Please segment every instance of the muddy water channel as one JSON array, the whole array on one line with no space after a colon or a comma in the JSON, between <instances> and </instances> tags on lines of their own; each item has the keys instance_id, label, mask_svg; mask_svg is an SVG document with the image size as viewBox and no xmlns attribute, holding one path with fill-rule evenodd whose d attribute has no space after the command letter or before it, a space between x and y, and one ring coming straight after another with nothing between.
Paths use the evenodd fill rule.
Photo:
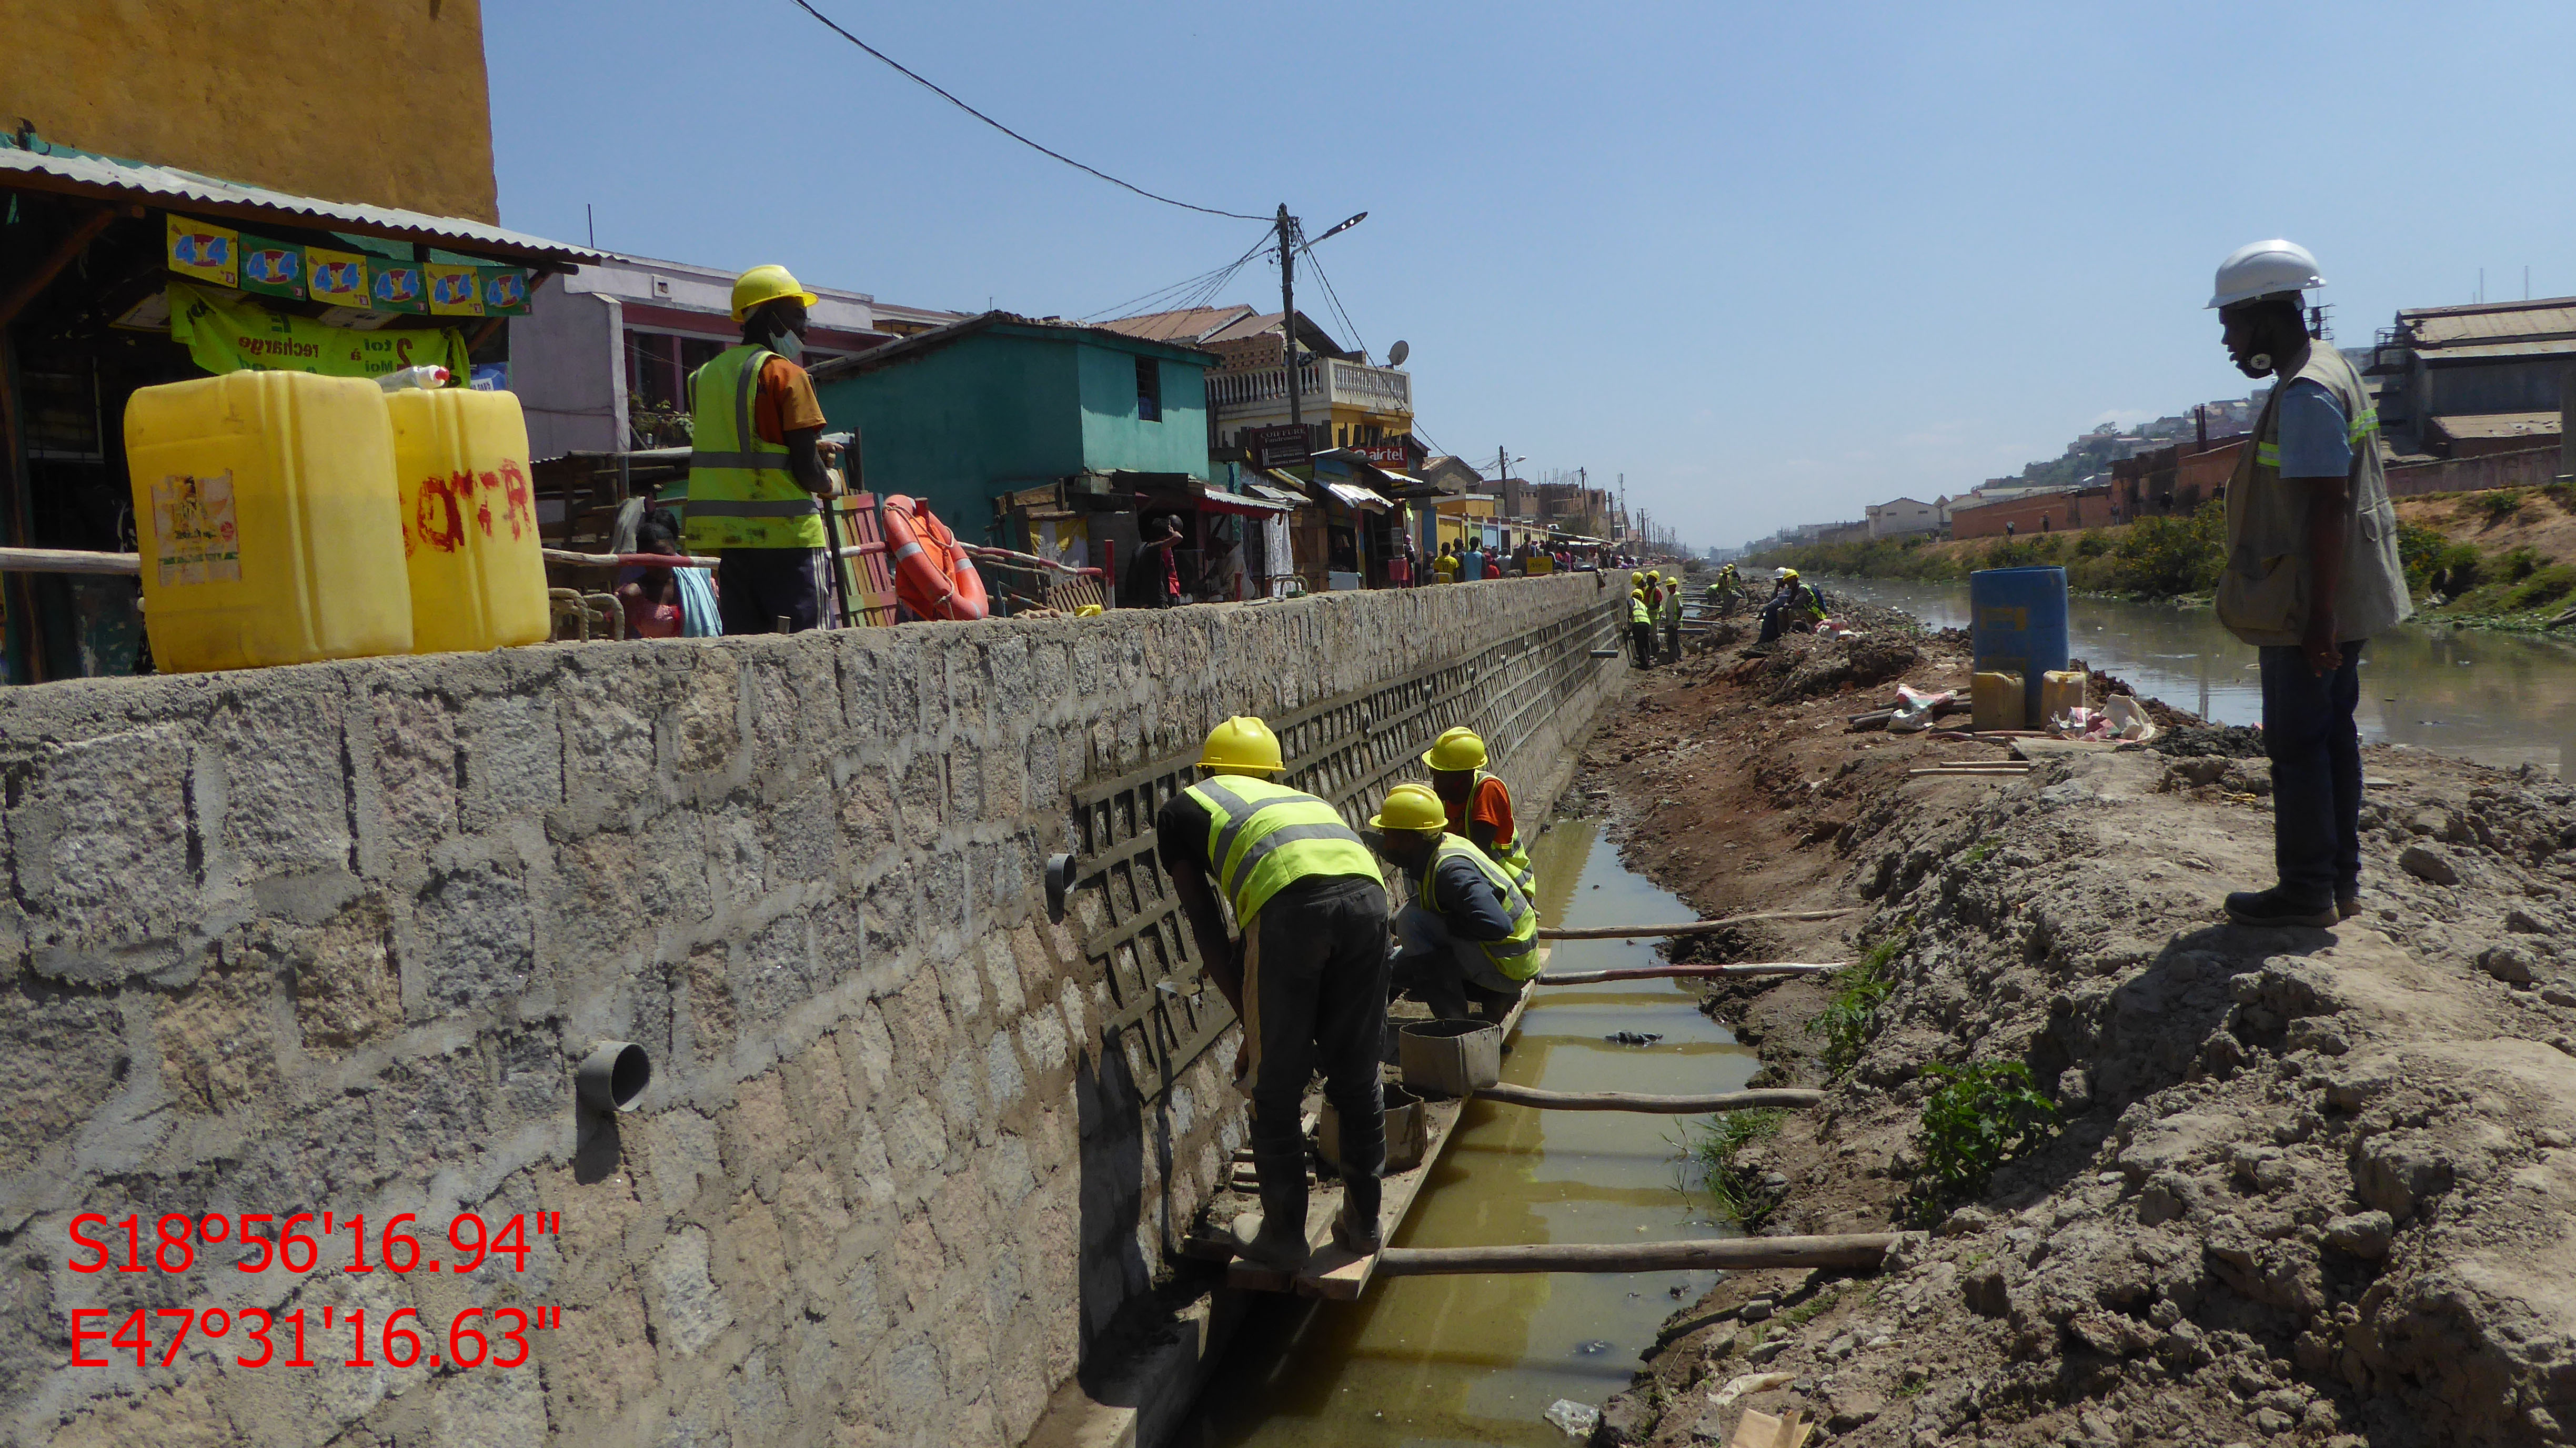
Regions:
<instances>
[{"instance_id":1,"label":"muddy water channel","mask_svg":"<svg viewBox=\"0 0 2576 1448\"><path fill-rule=\"evenodd\" d=\"M2550 639L2411 623L2372 642L2362 660L2359 717L2365 740L2425 748L2501 767L2528 763L2576 779L2576 646ZM2226 633L2210 610L2080 597L2071 600L2070 651L2091 666L2126 678L2142 692L2224 724L2259 723L2260 690L2255 651ZM1905 609L1933 628L1969 626L1968 586L1867 579L1828 579L1828 590Z\"/></svg>"},{"instance_id":2,"label":"muddy water channel","mask_svg":"<svg viewBox=\"0 0 2576 1448\"><path fill-rule=\"evenodd\" d=\"M1560 1397L1596 1406L1623 1387L1663 1319L1712 1285L1713 1272L1614 1275L1427 1276L1378 1282L1355 1304L1279 1300L1254 1312L1201 1403L1206 1443L1225 1445L1551 1445L1570 1441L1543 1416ZM1540 1242L1633 1242L1733 1235L1683 1183L1678 1142L1685 1117L1550 1111L1473 1103L1395 1245L1421 1247ZM1565 1091L1612 1089L1672 1093L1739 1090L1758 1065L1752 1053L1696 1008L1694 993L1668 980L1542 991L1528 1011L1503 1067L1504 1081ZM1690 920L1688 906L1623 868L1593 821L1560 821L1542 836L1534 853L1547 922L1579 926ZM1557 944L1548 969L1570 971L1648 963L1651 942L1577 941ZM1662 1036L1642 1048L1603 1039L1620 1030Z\"/></svg>"}]
</instances>

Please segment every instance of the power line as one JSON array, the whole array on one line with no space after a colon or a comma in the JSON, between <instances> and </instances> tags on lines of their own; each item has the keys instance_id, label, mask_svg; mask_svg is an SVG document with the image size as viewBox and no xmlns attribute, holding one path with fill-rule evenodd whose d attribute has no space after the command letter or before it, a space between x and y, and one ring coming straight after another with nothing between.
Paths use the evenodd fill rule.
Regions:
<instances>
[{"instance_id":1,"label":"power line","mask_svg":"<svg viewBox=\"0 0 2576 1448\"><path fill-rule=\"evenodd\" d=\"M1266 222L1271 218L1234 213L1201 206L1154 193L1050 149L989 116L855 36L815 8L808 0L794 0L795 4L836 33L891 68L998 131L1054 159L1148 199L1195 212L1234 219Z\"/></svg>"},{"instance_id":2,"label":"power line","mask_svg":"<svg viewBox=\"0 0 2576 1448\"><path fill-rule=\"evenodd\" d=\"M1084 320L1124 317L1155 310L1179 310L1191 305L1204 305L1203 301L1186 303L1176 306L1168 304L1179 298L1193 296L1211 296L1268 246L1266 239L1255 244L1233 262L1147 293L1085 316Z\"/></svg>"},{"instance_id":3,"label":"power line","mask_svg":"<svg viewBox=\"0 0 2576 1448\"><path fill-rule=\"evenodd\" d=\"M1357 327L1340 302L1337 293L1316 258L1311 245L1304 244L1301 239L1299 250L1307 257L1309 265L1322 283L1335 312L1362 353L1366 355L1367 349Z\"/></svg>"}]
</instances>

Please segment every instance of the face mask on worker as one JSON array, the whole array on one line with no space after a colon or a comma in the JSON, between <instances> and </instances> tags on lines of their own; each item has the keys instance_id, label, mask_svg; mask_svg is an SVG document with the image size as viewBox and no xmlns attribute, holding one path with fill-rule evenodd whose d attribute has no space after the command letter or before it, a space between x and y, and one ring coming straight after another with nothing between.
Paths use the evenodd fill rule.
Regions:
<instances>
[{"instance_id":1,"label":"face mask on worker","mask_svg":"<svg viewBox=\"0 0 2576 1448\"><path fill-rule=\"evenodd\" d=\"M803 339L792 329L781 328L766 345L773 352L791 362L801 362L804 351Z\"/></svg>"}]
</instances>

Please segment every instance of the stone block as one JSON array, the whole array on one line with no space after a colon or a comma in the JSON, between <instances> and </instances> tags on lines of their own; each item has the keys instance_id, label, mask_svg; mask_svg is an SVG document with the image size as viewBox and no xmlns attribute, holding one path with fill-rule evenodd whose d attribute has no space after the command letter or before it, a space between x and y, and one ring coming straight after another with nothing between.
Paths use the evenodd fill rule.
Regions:
<instances>
[{"instance_id":1,"label":"stone block","mask_svg":"<svg viewBox=\"0 0 2576 1448\"><path fill-rule=\"evenodd\" d=\"M477 862L435 872L415 903L413 913L425 957L417 963L424 998L434 1015L440 1009L472 1008L516 998L530 986L535 975L534 924L524 880L490 862Z\"/></svg>"},{"instance_id":2,"label":"stone block","mask_svg":"<svg viewBox=\"0 0 2576 1448\"><path fill-rule=\"evenodd\" d=\"M602 816L656 803L660 790L653 722L676 705L678 671L621 655L609 660L576 654L569 656L556 684L563 749L566 800L576 807Z\"/></svg>"},{"instance_id":3,"label":"stone block","mask_svg":"<svg viewBox=\"0 0 2576 1448\"><path fill-rule=\"evenodd\" d=\"M40 972L76 983L107 984L166 965L177 954L171 944L198 914L201 824L195 813L192 749L177 726L156 727L46 748L24 767L7 820L10 851L29 918L28 937Z\"/></svg>"},{"instance_id":4,"label":"stone block","mask_svg":"<svg viewBox=\"0 0 2576 1448\"><path fill-rule=\"evenodd\" d=\"M342 731L343 699L336 687L300 680L281 688L245 689L214 714L209 730L219 749L225 777L224 844L246 879L290 871L352 868L351 795Z\"/></svg>"},{"instance_id":5,"label":"stone block","mask_svg":"<svg viewBox=\"0 0 2576 1448\"><path fill-rule=\"evenodd\" d=\"M729 975L729 947L719 941L693 949L679 967L683 986L678 993L686 1005L688 1055L699 1066L711 1065L729 1054L737 1038L739 1021Z\"/></svg>"},{"instance_id":6,"label":"stone block","mask_svg":"<svg viewBox=\"0 0 2576 1448\"><path fill-rule=\"evenodd\" d=\"M392 948L391 924L383 900L371 893L350 904L319 929L253 928L249 945L274 961L291 985L295 1013L306 1048L345 1048L373 1040L401 1024L401 990Z\"/></svg>"},{"instance_id":7,"label":"stone block","mask_svg":"<svg viewBox=\"0 0 2576 1448\"><path fill-rule=\"evenodd\" d=\"M676 704L660 723L673 768L682 775L724 774L731 769L742 741L741 667L726 647L707 644L693 651L688 672L679 682Z\"/></svg>"},{"instance_id":8,"label":"stone block","mask_svg":"<svg viewBox=\"0 0 2576 1448\"><path fill-rule=\"evenodd\" d=\"M896 840L899 821L892 779L883 765L868 764L855 767L841 788L838 822L842 854L852 868L866 868Z\"/></svg>"},{"instance_id":9,"label":"stone block","mask_svg":"<svg viewBox=\"0 0 2576 1448\"><path fill-rule=\"evenodd\" d=\"M458 1373L441 1377L430 1407L432 1448L515 1448L545 1440L548 1430L545 1396L533 1362L510 1369Z\"/></svg>"},{"instance_id":10,"label":"stone block","mask_svg":"<svg viewBox=\"0 0 2576 1448\"><path fill-rule=\"evenodd\" d=\"M48 1144L68 1141L90 1114L103 1106L131 1067L121 1011L115 997L65 989L41 980L21 978L6 985L7 1003L0 1011L0 1176L24 1171Z\"/></svg>"},{"instance_id":11,"label":"stone block","mask_svg":"<svg viewBox=\"0 0 2576 1448\"><path fill-rule=\"evenodd\" d=\"M649 1259L641 1274L657 1340L683 1359L704 1351L735 1319L730 1305L717 1289L710 1275L709 1237L704 1229L687 1225L665 1239Z\"/></svg>"},{"instance_id":12,"label":"stone block","mask_svg":"<svg viewBox=\"0 0 2576 1448\"><path fill-rule=\"evenodd\" d=\"M459 815L464 829L473 832L491 831L513 821L534 822L564 801L563 747L550 694L472 697L460 709L457 733L464 770Z\"/></svg>"},{"instance_id":13,"label":"stone block","mask_svg":"<svg viewBox=\"0 0 2576 1448\"><path fill-rule=\"evenodd\" d=\"M418 855L457 830L460 771L454 711L441 698L386 691L373 696L374 756L388 849L398 856Z\"/></svg>"},{"instance_id":14,"label":"stone block","mask_svg":"<svg viewBox=\"0 0 2576 1448\"><path fill-rule=\"evenodd\" d=\"M796 912L778 918L734 952L728 973L737 1020L771 1023L830 983L831 974L816 957L807 916Z\"/></svg>"},{"instance_id":15,"label":"stone block","mask_svg":"<svg viewBox=\"0 0 2576 1448\"><path fill-rule=\"evenodd\" d=\"M837 818L842 801L829 789L828 780L818 778L790 797L767 804L759 813L766 885L772 889L791 884L823 879L832 873L838 853Z\"/></svg>"}]
</instances>

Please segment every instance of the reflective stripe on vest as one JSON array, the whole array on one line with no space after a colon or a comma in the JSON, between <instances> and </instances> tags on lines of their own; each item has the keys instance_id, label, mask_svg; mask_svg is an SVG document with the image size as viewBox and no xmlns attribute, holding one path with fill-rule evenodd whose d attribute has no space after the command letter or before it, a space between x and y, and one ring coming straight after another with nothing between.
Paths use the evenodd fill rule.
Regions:
<instances>
[{"instance_id":1,"label":"reflective stripe on vest","mask_svg":"<svg viewBox=\"0 0 2576 1448\"><path fill-rule=\"evenodd\" d=\"M1651 624L1653 620L1645 603L1632 597L1631 602L1631 624Z\"/></svg>"},{"instance_id":2,"label":"reflective stripe on vest","mask_svg":"<svg viewBox=\"0 0 2576 1448\"><path fill-rule=\"evenodd\" d=\"M1318 798L1262 778L1226 774L1203 780L1184 792L1209 812L1208 862L1220 888L1234 908L1238 924L1248 920L1279 890L1308 876L1357 876L1384 883L1371 852L1331 805Z\"/></svg>"},{"instance_id":3,"label":"reflective stripe on vest","mask_svg":"<svg viewBox=\"0 0 2576 1448\"><path fill-rule=\"evenodd\" d=\"M1509 843L1498 840L1488 850L1488 857L1501 867L1527 899L1534 901L1536 892L1534 871L1530 857L1520 840L1516 820L1513 838ZM1489 780L1501 784L1489 773L1479 768L1470 787L1467 810L1462 810L1462 820L1472 830L1472 820L1468 815L1476 795ZM1472 833L1467 836L1472 841Z\"/></svg>"},{"instance_id":4,"label":"reflective stripe on vest","mask_svg":"<svg viewBox=\"0 0 2576 1448\"><path fill-rule=\"evenodd\" d=\"M2347 442L2356 447L2380 431L2376 408L2366 408L2347 425ZM2278 441L2256 443L2256 463L2261 466L2278 469L2282 460Z\"/></svg>"},{"instance_id":5,"label":"reflective stripe on vest","mask_svg":"<svg viewBox=\"0 0 2576 1448\"><path fill-rule=\"evenodd\" d=\"M1512 935L1502 940L1475 942L1498 972L1514 980L1527 980L1536 974L1540 965L1535 934L1538 925L1537 916L1527 897L1506 873L1480 850L1458 836L1444 834L1425 867L1418 892L1426 908L1440 914L1435 882L1443 861L1453 858L1469 860L1495 889L1512 921Z\"/></svg>"},{"instance_id":6,"label":"reflective stripe on vest","mask_svg":"<svg viewBox=\"0 0 2576 1448\"><path fill-rule=\"evenodd\" d=\"M754 425L754 405L760 373L771 353L768 348L746 344L723 351L692 375L695 450L690 455L689 497L685 508L684 539L689 550L702 553L738 548L823 548L826 542L818 500L798 484L790 468L788 447L761 439Z\"/></svg>"}]
</instances>

